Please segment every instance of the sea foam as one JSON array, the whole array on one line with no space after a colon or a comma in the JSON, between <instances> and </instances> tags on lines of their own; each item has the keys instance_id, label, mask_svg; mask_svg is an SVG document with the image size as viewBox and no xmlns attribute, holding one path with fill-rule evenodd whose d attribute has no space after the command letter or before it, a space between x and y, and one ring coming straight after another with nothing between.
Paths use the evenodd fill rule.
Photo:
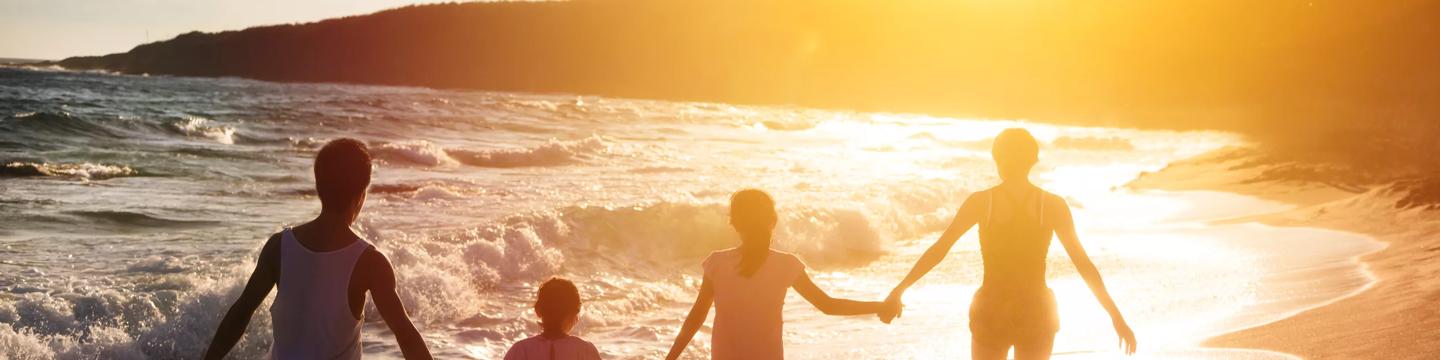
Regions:
<instances>
[{"instance_id":1,"label":"sea foam","mask_svg":"<svg viewBox=\"0 0 1440 360\"><path fill-rule=\"evenodd\" d=\"M190 116L181 120L173 122L170 125L177 131L185 135L209 139L221 144L231 145L235 143L235 136L236 128L229 126L221 126L213 125L211 120L199 117Z\"/></svg>"},{"instance_id":2,"label":"sea foam","mask_svg":"<svg viewBox=\"0 0 1440 360\"><path fill-rule=\"evenodd\" d=\"M0 168L0 176L29 176L58 177L91 180L100 180L118 177L137 175L136 171L128 166L99 164L85 162L81 163L58 163L10 162Z\"/></svg>"}]
</instances>

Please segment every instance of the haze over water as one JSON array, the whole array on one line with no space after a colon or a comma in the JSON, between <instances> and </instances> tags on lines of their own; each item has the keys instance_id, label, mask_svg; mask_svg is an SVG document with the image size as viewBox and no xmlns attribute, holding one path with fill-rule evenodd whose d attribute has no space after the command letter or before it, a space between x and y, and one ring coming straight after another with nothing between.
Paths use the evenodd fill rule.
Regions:
<instances>
[{"instance_id":1,"label":"haze over water","mask_svg":"<svg viewBox=\"0 0 1440 360\"><path fill-rule=\"evenodd\" d=\"M436 355L496 358L512 342L537 332L529 307L536 282L560 275L576 281L586 302L579 331L609 358L660 358L694 297L703 256L734 244L724 205L731 191L754 186L775 194L782 215L775 247L800 255L823 289L842 296L879 301L947 223L967 194L997 184L987 142L1004 127L1026 126L1043 142L1036 182L1072 203L1083 241L1139 337L1143 358L1283 357L1258 351L1199 349L1194 345L1209 335L1268 322L1366 286L1371 280L1351 259L1379 247L1366 238L1348 233L1214 221L1286 209L1284 205L1224 193L1135 191L1122 186L1141 172L1242 141L1230 134L1065 127L1023 122L713 104L324 84L279 84L246 80L151 77L0 69L0 276L0 342L23 354L69 358L173 358L199 355L267 236L318 212L310 174L311 155L324 141L343 136L363 139L380 162L360 228L395 264L402 298ZM980 258L972 230L943 264L908 293L906 316L887 326L870 317L825 317L792 294L786 309L787 354L794 358L946 358L968 353L967 307L980 278ZM1062 328L1055 345L1060 358L1119 357L1108 320L1058 247L1052 247L1049 276L1060 302ZM268 313L259 310L236 355L256 358L268 348ZM367 312L366 355L399 355L372 308ZM1346 269L1326 275L1344 289L1317 290L1291 274L1321 267ZM709 328L697 337L689 356L705 355Z\"/></svg>"}]
</instances>

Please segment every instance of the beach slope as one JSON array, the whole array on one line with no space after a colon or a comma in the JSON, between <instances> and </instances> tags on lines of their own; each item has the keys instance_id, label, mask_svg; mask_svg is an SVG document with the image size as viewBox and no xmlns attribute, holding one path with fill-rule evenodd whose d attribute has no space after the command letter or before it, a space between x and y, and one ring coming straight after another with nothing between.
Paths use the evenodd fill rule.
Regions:
<instances>
[{"instance_id":1,"label":"beach slope","mask_svg":"<svg viewBox=\"0 0 1440 360\"><path fill-rule=\"evenodd\" d=\"M1218 190L1255 196L1295 204L1296 209L1262 216L1256 219L1272 225L1319 227L1367 234L1387 244L1386 248L1359 258L1376 280L1369 287L1355 294L1275 322L1214 337L1205 342L1206 346L1229 348L1256 348L1295 354L1312 359L1427 359L1440 354L1440 269L1440 221L1435 211L1406 201L1410 195L1391 186L1351 187L1314 179L1298 179L1275 176L1283 166L1256 161L1243 150L1227 149L1189 160L1175 163L1161 171L1146 174L1129 185L1133 187L1172 190Z\"/></svg>"}]
</instances>

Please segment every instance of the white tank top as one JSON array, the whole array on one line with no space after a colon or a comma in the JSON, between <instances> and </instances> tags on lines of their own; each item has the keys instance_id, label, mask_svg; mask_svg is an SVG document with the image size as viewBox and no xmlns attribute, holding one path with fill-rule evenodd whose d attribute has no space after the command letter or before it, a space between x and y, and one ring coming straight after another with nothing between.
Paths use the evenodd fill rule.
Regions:
<instances>
[{"instance_id":1,"label":"white tank top","mask_svg":"<svg viewBox=\"0 0 1440 360\"><path fill-rule=\"evenodd\" d=\"M271 359L359 359L361 355L360 337L362 321L351 314L348 296L350 278L358 259L371 245L361 240L335 251L315 252L304 247L287 227L282 233L280 249L280 276L277 295L271 307L273 343L270 354Z\"/></svg>"}]
</instances>

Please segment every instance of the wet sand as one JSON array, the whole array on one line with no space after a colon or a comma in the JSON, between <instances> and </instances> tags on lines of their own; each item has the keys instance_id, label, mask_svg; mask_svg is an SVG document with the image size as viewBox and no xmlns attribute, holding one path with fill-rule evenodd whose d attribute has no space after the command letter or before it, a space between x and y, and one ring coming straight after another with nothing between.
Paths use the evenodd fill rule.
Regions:
<instances>
[{"instance_id":1,"label":"wet sand","mask_svg":"<svg viewBox=\"0 0 1440 360\"><path fill-rule=\"evenodd\" d=\"M1216 190L1249 195L1296 205L1296 209L1250 218L1270 225L1316 227L1366 234L1388 244L1384 249L1359 257L1375 281L1360 292L1274 322L1214 337L1203 344L1210 347L1262 349L1294 354L1311 359L1430 359L1440 355L1440 272L1440 213L1415 209L1397 209L1395 204L1399 196L1381 187L1370 189L1351 189L1310 181L1271 179L1256 181L1265 167L1236 167L1248 159L1232 157L1234 152L1222 151L1176 163L1158 172L1147 174L1128 185L1137 188L1176 190ZM1315 281L1316 286L1328 286L1325 281Z\"/></svg>"}]
</instances>

